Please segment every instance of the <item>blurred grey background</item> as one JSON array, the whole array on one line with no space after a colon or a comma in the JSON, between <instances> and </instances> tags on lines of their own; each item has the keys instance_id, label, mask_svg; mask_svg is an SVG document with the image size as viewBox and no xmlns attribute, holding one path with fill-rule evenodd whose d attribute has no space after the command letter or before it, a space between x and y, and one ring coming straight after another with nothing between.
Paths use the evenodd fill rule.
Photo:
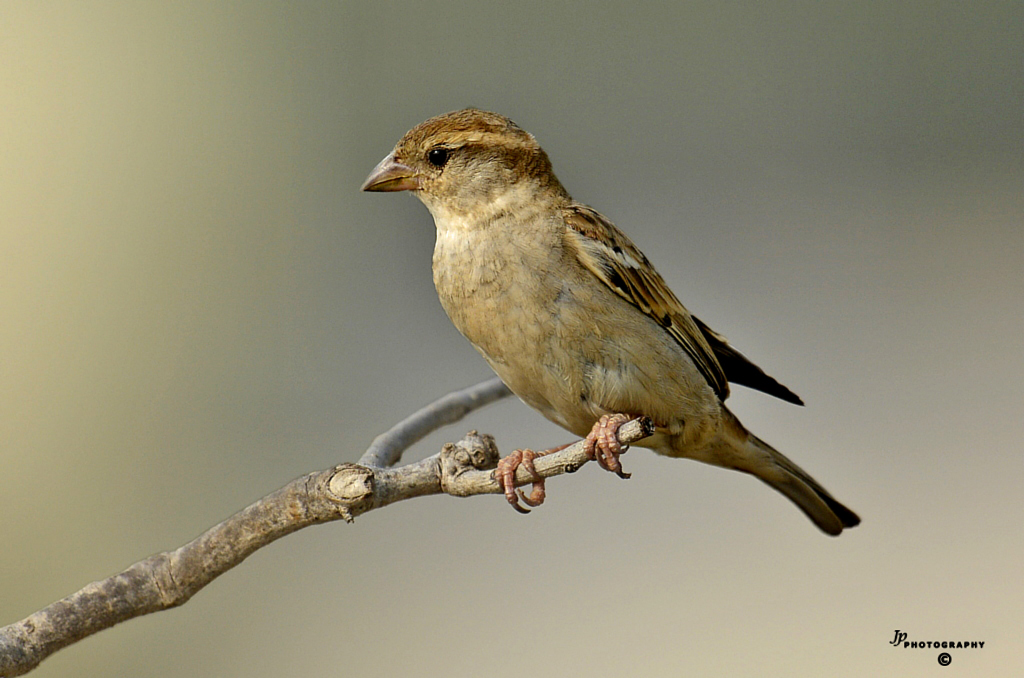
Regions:
<instances>
[{"instance_id":1,"label":"blurred grey background","mask_svg":"<svg viewBox=\"0 0 1024 678\"><path fill-rule=\"evenodd\" d=\"M865 520L838 540L824 537L787 501L748 477L636 450L627 455L628 484L595 469L551 482L547 505L523 518L497 497L416 499L345 523L304 530L257 553L179 609L135 620L59 652L33 676L525 675L678 675L933 676L938 651L891 648L896 628L915 640L984 640L985 649L951 651L958 676L1012 675L1024 666L1024 588L1021 584L1024 406L1024 4L1017 2L367 3L337 2L4 2L0 9L0 620L4 625L155 552L176 547L240 508L305 472L356 459L374 435L436 396L490 376L488 368L443 316L430 281L433 222L416 199L359 193L360 181L406 130L429 116L469 105L500 111L537 136L569 191L613 219L644 249L686 305L809 403L800 409L737 386L730 404L748 426L804 466ZM503 449L557 445L571 438L511 398L429 438L406 458L420 458L472 427L494 433Z\"/></svg>"}]
</instances>

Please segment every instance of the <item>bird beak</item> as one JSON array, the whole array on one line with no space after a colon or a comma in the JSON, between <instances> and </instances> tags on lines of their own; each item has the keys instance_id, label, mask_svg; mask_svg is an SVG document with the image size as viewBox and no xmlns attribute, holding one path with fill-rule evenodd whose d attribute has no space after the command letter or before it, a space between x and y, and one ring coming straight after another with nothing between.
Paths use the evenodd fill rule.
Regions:
<instances>
[{"instance_id":1,"label":"bird beak","mask_svg":"<svg viewBox=\"0 0 1024 678\"><path fill-rule=\"evenodd\" d=\"M372 171L361 187L362 191L388 192L408 190L418 190L420 186L419 179L413 169L396 161L392 152L381 161Z\"/></svg>"}]
</instances>

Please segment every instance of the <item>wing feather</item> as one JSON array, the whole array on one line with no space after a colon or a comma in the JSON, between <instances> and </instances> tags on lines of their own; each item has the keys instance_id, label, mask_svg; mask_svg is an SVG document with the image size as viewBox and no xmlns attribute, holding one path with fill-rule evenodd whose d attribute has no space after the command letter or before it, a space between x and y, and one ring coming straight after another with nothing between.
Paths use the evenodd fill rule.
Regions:
<instances>
[{"instance_id":1,"label":"wing feather","mask_svg":"<svg viewBox=\"0 0 1024 678\"><path fill-rule=\"evenodd\" d=\"M798 405L804 404L801 398L788 388L767 374L745 356L730 345L724 336L716 332L703 323L700 319L694 316L694 320L712 348L730 383L741 384L779 398L785 401Z\"/></svg>"},{"instance_id":2,"label":"wing feather","mask_svg":"<svg viewBox=\"0 0 1024 678\"><path fill-rule=\"evenodd\" d=\"M612 290L657 322L678 342L719 397L724 400L730 394L727 378L706 337L691 315L671 291L641 251L607 219L593 209L581 204L574 204L565 210L568 240L581 263Z\"/></svg>"}]
</instances>

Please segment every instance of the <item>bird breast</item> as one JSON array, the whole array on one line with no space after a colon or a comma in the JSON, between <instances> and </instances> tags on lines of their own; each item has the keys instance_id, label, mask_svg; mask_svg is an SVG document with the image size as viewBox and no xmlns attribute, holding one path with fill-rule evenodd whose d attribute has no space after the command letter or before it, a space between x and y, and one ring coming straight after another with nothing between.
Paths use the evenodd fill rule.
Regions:
<instances>
[{"instance_id":1,"label":"bird breast","mask_svg":"<svg viewBox=\"0 0 1024 678\"><path fill-rule=\"evenodd\" d=\"M585 435L602 413L648 414L671 435L679 432L684 421L705 422L717 409L717 399L680 347L656 322L597 282L564 245L564 225L550 220L558 217L514 211L517 218L505 215L489 222L436 214L437 236L433 258L433 277L442 306L458 330L468 339L515 394L553 422L579 435Z\"/></svg>"}]
</instances>

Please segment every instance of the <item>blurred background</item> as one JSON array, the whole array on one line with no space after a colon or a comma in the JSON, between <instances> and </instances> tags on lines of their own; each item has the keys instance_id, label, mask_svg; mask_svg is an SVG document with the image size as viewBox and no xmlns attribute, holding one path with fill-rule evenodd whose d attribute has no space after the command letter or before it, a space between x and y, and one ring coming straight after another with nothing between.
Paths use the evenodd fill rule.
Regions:
<instances>
[{"instance_id":1,"label":"blurred background","mask_svg":"<svg viewBox=\"0 0 1024 678\"><path fill-rule=\"evenodd\" d=\"M489 377L489 369L444 317L431 283L432 220L411 196L360 194L360 182L406 130L428 117L470 105L502 112L538 137L568 190L615 221L644 249L687 307L808 402L802 409L737 386L729 404L747 426L798 462L864 518L862 526L831 540L779 495L746 476L635 450L625 457L629 483L593 468L550 483L548 503L524 518L497 497L417 499L343 523L307 529L260 551L177 609L134 620L57 653L34 676L524 675L680 675L935 676L938 650L893 649L897 628L914 640L985 640L984 649L950 651L957 676L1017 675L1024 662L1021 510L1024 503L1024 315L1024 3L983 2L577 3L386 2L3 2L0 20L0 625L9 623L153 553L177 547L240 508L306 472L357 459L374 436L434 397ZM473 427L495 434L503 451L565 443L572 438L511 398L425 440L405 457L419 459Z\"/></svg>"}]
</instances>

